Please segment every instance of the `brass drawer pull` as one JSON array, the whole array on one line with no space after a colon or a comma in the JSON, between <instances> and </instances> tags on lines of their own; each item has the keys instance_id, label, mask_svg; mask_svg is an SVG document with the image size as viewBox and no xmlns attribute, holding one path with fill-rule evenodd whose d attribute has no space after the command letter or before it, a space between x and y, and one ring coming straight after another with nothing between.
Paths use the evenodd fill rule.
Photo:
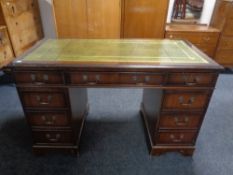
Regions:
<instances>
[{"instance_id":1,"label":"brass drawer pull","mask_svg":"<svg viewBox=\"0 0 233 175\"><path fill-rule=\"evenodd\" d=\"M60 134L56 134L54 138L49 134L46 134L46 138L51 142L58 142L61 137L61 135Z\"/></svg>"},{"instance_id":2,"label":"brass drawer pull","mask_svg":"<svg viewBox=\"0 0 233 175\"><path fill-rule=\"evenodd\" d=\"M138 77L136 76L134 76L132 77L133 81L137 83L138 79Z\"/></svg>"},{"instance_id":3,"label":"brass drawer pull","mask_svg":"<svg viewBox=\"0 0 233 175\"><path fill-rule=\"evenodd\" d=\"M145 81L146 83L150 82L150 76L145 76Z\"/></svg>"},{"instance_id":4,"label":"brass drawer pull","mask_svg":"<svg viewBox=\"0 0 233 175\"><path fill-rule=\"evenodd\" d=\"M37 94L36 98L40 105L49 105L52 99L52 96L50 95L47 96L47 101L42 101L42 98L38 95Z\"/></svg>"},{"instance_id":5,"label":"brass drawer pull","mask_svg":"<svg viewBox=\"0 0 233 175\"><path fill-rule=\"evenodd\" d=\"M187 117L185 117L184 121L180 121L178 117L175 117L174 119L176 126L187 126L189 122L189 118Z\"/></svg>"},{"instance_id":6,"label":"brass drawer pull","mask_svg":"<svg viewBox=\"0 0 233 175\"><path fill-rule=\"evenodd\" d=\"M96 75L95 77L95 81L91 82L88 82L88 75L83 75L82 77L83 81L89 85L96 85L100 80L100 75Z\"/></svg>"},{"instance_id":7,"label":"brass drawer pull","mask_svg":"<svg viewBox=\"0 0 233 175\"><path fill-rule=\"evenodd\" d=\"M189 77L183 73L183 77L185 85L190 86L194 86L198 84L200 80L200 77L196 76L193 77L192 75ZM193 81L188 81L191 79Z\"/></svg>"},{"instance_id":8,"label":"brass drawer pull","mask_svg":"<svg viewBox=\"0 0 233 175\"><path fill-rule=\"evenodd\" d=\"M176 138L174 134L170 134L170 138L172 141L173 142L178 143L183 141L184 135L185 134L180 134L178 138L177 137Z\"/></svg>"},{"instance_id":9,"label":"brass drawer pull","mask_svg":"<svg viewBox=\"0 0 233 175\"><path fill-rule=\"evenodd\" d=\"M88 80L88 76L87 75L83 75L82 77L83 81L87 82L86 81Z\"/></svg>"},{"instance_id":10,"label":"brass drawer pull","mask_svg":"<svg viewBox=\"0 0 233 175\"><path fill-rule=\"evenodd\" d=\"M47 125L54 125L56 121L56 116L50 116L52 117L47 116L43 116L45 115L41 116L41 118L45 123Z\"/></svg>"},{"instance_id":11,"label":"brass drawer pull","mask_svg":"<svg viewBox=\"0 0 233 175\"><path fill-rule=\"evenodd\" d=\"M44 74L42 80L44 81L41 81L37 80L42 78L39 76L34 75L36 74L31 74L31 81L32 79L33 83L38 84L43 84L49 80L49 76L46 74Z\"/></svg>"},{"instance_id":12,"label":"brass drawer pull","mask_svg":"<svg viewBox=\"0 0 233 175\"><path fill-rule=\"evenodd\" d=\"M181 96L180 95L179 100L180 105L185 106L191 106L195 100L195 97L191 97L187 102L187 104L185 101L183 96Z\"/></svg>"}]
</instances>

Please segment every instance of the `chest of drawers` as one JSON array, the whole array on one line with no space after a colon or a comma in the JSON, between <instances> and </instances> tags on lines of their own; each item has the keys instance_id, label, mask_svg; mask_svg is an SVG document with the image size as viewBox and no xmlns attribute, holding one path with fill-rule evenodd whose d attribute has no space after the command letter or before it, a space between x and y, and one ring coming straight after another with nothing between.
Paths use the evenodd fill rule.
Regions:
<instances>
[{"instance_id":1,"label":"chest of drawers","mask_svg":"<svg viewBox=\"0 0 233 175\"><path fill-rule=\"evenodd\" d=\"M12 61L14 57L12 49L8 35L7 30L8 29L4 26L0 26L0 68L7 65L8 64Z\"/></svg>"},{"instance_id":2,"label":"chest of drawers","mask_svg":"<svg viewBox=\"0 0 233 175\"><path fill-rule=\"evenodd\" d=\"M216 52L215 56L215 60L226 67L232 67L233 65L233 17L232 13L233 9L233 2L228 0L217 0L210 25L214 27L220 29L221 33L218 46Z\"/></svg>"},{"instance_id":3,"label":"chest of drawers","mask_svg":"<svg viewBox=\"0 0 233 175\"><path fill-rule=\"evenodd\" d=\"M217 46L220 33L221 32L217 29L210 27L199 25L179 25L171 24L166 26L166 33L165 37L169 39L181 39L186 40L190 42L196 46L210 57L213 58L215 53L216 48Z\"/></svg>"}]
</instances>

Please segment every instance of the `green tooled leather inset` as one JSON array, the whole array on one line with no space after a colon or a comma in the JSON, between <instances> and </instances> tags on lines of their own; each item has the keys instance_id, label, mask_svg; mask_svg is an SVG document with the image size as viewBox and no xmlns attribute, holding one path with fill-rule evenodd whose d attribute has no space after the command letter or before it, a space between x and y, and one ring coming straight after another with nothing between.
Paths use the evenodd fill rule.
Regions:
<instances>
[{"instance_id":1,"label":"green tooled leather inset","mask_svg":"<svg viewBox=\"0 0 233 175\"><path fill-rule=\"evenodd\" d=\"M109 63L153 63L160 64L164 63L169 64L191 64L195 63L200 64L205 64L209 62L184 42L180 40L108 40L86 39L82 40L76 39L49 39L31 53L25 57L24 61L38 61L67 62L86 62Z\"/></svg>"}]
</instances>

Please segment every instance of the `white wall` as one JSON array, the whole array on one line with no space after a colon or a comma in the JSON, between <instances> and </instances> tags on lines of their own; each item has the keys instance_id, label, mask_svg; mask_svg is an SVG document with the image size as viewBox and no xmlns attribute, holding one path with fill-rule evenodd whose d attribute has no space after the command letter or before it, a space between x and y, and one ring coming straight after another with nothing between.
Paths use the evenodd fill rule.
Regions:
<instances>
[{"instance_id":1,"label":"white wall","mask_svg":"<svg viewBox=\"0 0 233 175\"><path fill-rule=\"evenodd\" d=\"M39 2L40 9L42 21L43 28L45 37L48 38L56 38L55 27L55 25L53 17L52 7L51 3L52 5L52 0L38 0Z\"/></svg>"},{"instance_id":2,"label":"white wall","mask_svg":"<svg viewBox=\"0 0 233 175\"><path fill-rule=\"evenodd\" d=\"M208 24L209 25L211 19L215 4L216 0L205 0L205 1L202 14L200 21L200 23L204 24Z\"/></svg>"},{"instance_id":3,"label":"white wall","mask_svg":"<svg viewBox=\"0 0 233 175\"><path fill-rule=\"evenodd\" d=\"M56 37L55 30L54 20L53 18L51 0L39 0L39 4L41 12L41 15L44 32L46 38L54 38ZM213 10L216 0L205 0L203 11L200 21L200 23L205 24L209 24L210 22ZM171 17L172 13L174 0L170 0L170 2L168 12L167 22L168 24L171 20Z\"/></svg>"},{"instance_id":4,"label":"white wall","mask_svg":"<svg viewBox=\"0 0 233 175\"><path fill-rule=\"evenodd\" d=\"M205 3L204 3L202 15L200 21L201 24L205 24L209 25L212 15L214 8L214 7L216 0L205 0ZM171 21L171 17L173 9L174 0L170 0L169 8L168 10L167 23L170 23Z\"/></svg>"}]
</instances>

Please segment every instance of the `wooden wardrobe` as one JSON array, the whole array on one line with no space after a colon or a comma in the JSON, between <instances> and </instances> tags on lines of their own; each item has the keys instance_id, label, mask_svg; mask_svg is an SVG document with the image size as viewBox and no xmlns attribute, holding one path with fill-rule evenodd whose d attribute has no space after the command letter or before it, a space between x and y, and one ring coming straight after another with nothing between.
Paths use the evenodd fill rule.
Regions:
<instances>
[{"instance_id":1,"label":"wooden wardrobe","mask_svg":"<svg viewBox=\"0 0 233 175\"><path fill-rule=\"evenodd\" d=\"M167 15L168 4L169 0L164 0L162 1L156 0L91 0L53 0L54 14L57 33L58 38L107 38L105 39L114 38L163 38L165 30L165 23Z\"/></svg>"},{"instance_id":2,"label":"wooden wardrobe","mask_svg":"<svg viewBox=\"0 0 233 175\"><path fill-rule=\"evenodd\" d=\"M218 45L215 56L215 60L222 65L226 67L233 67L233 0L217 0L216 3L212 19L210 25L221 30L221 33Z\"/></svg>"}]
</instances>

